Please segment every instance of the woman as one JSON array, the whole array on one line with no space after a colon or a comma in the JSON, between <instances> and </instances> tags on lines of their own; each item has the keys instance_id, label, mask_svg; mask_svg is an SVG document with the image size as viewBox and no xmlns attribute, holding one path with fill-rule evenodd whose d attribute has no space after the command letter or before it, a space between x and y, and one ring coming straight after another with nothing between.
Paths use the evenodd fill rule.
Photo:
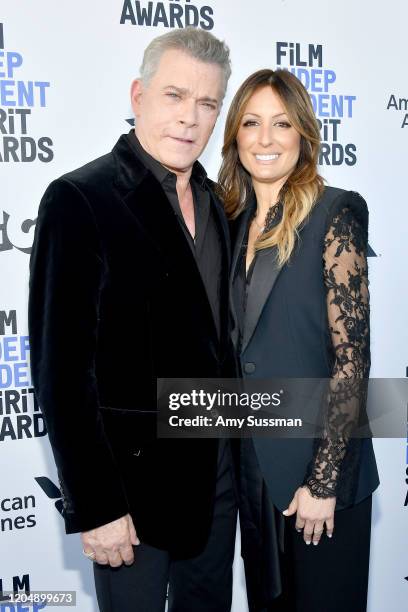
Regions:
<instances>
[{"instance_id":1,"label":"woman","mask_svg":"<svg viewBox=\"0 0 408 612\"><path fill-rule=\"evenodd\" d=\"M235 320L235 339L244 377L271 378L328 379L328 391L323 397L323 434L315 439L254 438L240 441L240 506L242 545L250 610L281 610L299 612L366 611L371 515L371 495L379 483L371 439L358 439L352 435L364 412L366 386L370 365L369 330L369 299L366 256L367 248L368 213L365 201L357 193L324 186L317 169L320 140L319 129L307 91L296 77L286 70L261 70L248 77L235 96L227 117L219 187L231 225L234 247L232 271L232 308Z\"/></svg>"}]
</instances>

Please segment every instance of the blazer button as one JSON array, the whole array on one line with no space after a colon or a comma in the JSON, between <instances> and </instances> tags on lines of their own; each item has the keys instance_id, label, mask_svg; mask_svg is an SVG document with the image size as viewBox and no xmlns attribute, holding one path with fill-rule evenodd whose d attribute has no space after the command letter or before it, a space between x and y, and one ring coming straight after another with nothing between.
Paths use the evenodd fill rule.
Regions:
<instances>
[{"instance_id":1,"label":"blazer button","mask_svg":"<svg viewBox=\"0 0 408 612\"><path fill-rule=\"evenodd\" d=\"M244 372L248 374L251 374L255 372L256 368L255 364L251 362L246 362L244 365Z\"/></svg>"}]
</instances>

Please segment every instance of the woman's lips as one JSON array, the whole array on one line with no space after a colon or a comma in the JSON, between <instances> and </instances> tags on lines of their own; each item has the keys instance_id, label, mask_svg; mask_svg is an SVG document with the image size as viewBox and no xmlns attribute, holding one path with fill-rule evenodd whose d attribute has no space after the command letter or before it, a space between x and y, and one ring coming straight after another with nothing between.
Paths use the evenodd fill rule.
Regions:
<instances>
[{"instance_id":1,"label":"woman's lips","mask_svg":"<svg viewBox=\"0 0 408 612\"><path fill-rule=\"evenodd\" d=\"M255 154L255 159L256 157L257 161L264 162L269 162L277 160L279 158L280 154Z\"/></svg>"}]
</instances>

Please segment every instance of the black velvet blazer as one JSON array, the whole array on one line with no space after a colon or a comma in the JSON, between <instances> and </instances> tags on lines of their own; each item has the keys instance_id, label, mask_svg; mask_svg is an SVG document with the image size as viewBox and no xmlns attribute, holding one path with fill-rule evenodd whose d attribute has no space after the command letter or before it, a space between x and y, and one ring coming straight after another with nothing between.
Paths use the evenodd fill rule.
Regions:
<instances>
[{"instance_id":1,"label":"black velvet blazer","mask_svg":"<svg viewBox=\"0 0 408 612\"><path fill-rule=\"evenodd\" d=\"M110 153L50 183L40 204L30 265L29 324L33 386L46 421L63 495L66 533L89 530L131 512L140 540L171 552L175 556L195 555L204 547L211 519L218 444L217 440L156 440L156 377L223 377L235 375L228 317L228 291L229 247L228 228L222 207L211 191L211 201L222 238L221 335L219 339L208 300L193 254L160 184L135 156L124 134Z\"/></svg>"}]
</instances>

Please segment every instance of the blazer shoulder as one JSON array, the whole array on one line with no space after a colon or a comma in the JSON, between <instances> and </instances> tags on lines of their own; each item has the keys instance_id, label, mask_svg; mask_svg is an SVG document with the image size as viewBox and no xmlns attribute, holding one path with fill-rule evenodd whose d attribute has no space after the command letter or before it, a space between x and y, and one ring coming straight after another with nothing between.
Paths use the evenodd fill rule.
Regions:
<instances>
[{"instance_id":1,"label":"blazer shoulder","mask_svg":"<svg viewBox=\"0 0 408 612\"><path fill-rule=\"evenodd\" d=\"M114 174L114 161L112 153L110 152L87 163L78 168L61 175L56 181L65 181L74 185L79 189L85 192L96 187L100 191L106 188L112 181Z\"/></svg>"},{"instance_id":2,"label":"blazer shoulder","mask_svg":"<svg viewBox=\"0 0 408 612\"><path fill-rule=\"evenodd\" d=\"M112 153L108 153L78 168L63 174L51 181L47 187L42 197L39 209L40 213L49 212L53 211L54 213L59 214L64 210L76 213L87 204L93 208L95 203L102 198L113 189L114 165Z\"/></svg>"},{"instance_id":3,"label":"blazer shoulder","mask_svg":"<svg viewBox=\"0 0 408 612\"><path fill-rule=\"evenodd\" d=\"M329 221L346 209L356 218L356 220L364 226L368 224L368 207L364 198L356 191L326 186L319 200L319 205L326 212L326 217Z\"/></svg>"},{"instance_id":4,"label":"blazer shoulder","mask_svg":"<svg viewBox=\"0 0 408 612\"><path fill-rule=\"evenodd\" d=\"M336 200L343 197L347 192L346 190L341 188L329 186L325 186L318 200L320 206L329 210Z\"/></svg>"}]
</instances>

